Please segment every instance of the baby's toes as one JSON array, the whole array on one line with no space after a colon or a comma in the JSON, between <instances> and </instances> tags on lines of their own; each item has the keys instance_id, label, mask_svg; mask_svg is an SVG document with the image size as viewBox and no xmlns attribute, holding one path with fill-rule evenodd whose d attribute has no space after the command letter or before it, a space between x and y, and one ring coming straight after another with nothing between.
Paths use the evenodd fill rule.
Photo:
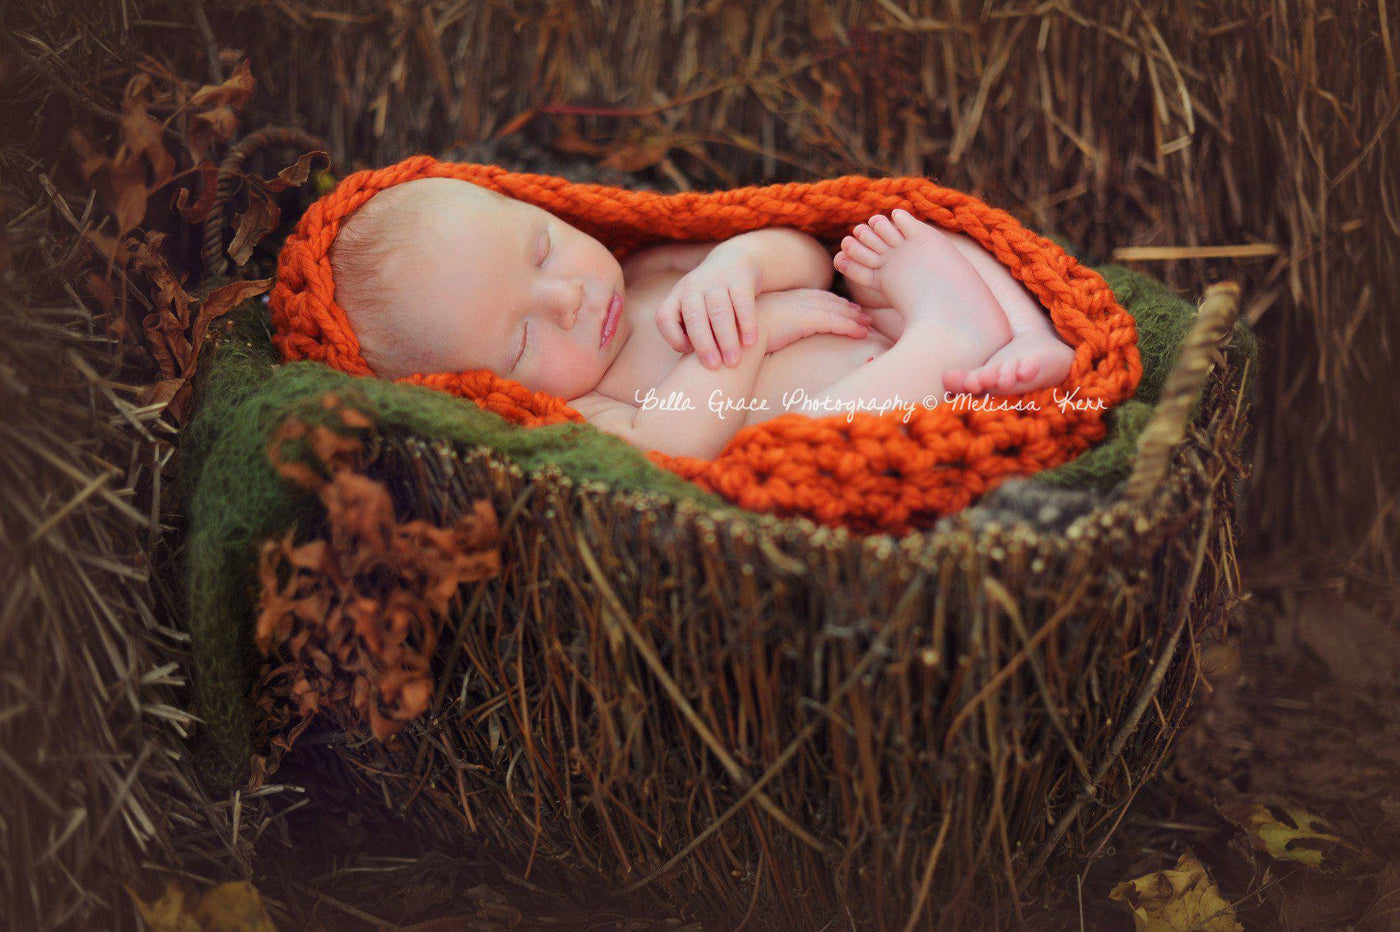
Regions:
<instances>
[{"instance_id":1,"label":"baby's toes","mask_svg":"<svg viewBox=\"0 0 1400 932\"><path fill-rule=\"evenodd\" d=\"M872 217L869 223L870 228L891 248L899 246L906 240L903 233L888 216L882 214Z\"/></svg>"},{"instance_id":2,"label":"baby's toes","mask_svg":"<svg viewBox=\"0 0 1400 932\"><path fill-rule=\"evenodd\" d=\"M956 369L945 372L943 379L943 384L945 391L956 394L966 391L967 371L962 369Z\"/></svg>"},{"instance_id":3,"label":"baby's toes","mask_svg":"<svg viewBox=\"0 0 1400 932\"><path fill-rule=\"evenodd\" d=\"M962 391L969 394L979 394L989 389L995 382L995 371L993 366L983 366L968 373L964 378Z\"/></svg>"},{"instance_id":4,"label":"baby's toes","mask_svg":"<svg viewBox=\"0 0 1400 932\"><path fill-rule=\"evenodd\" d=\"M863 223L856 226L853 230L850 238L862 245L874 255L879 255L889 250L890 246L883 240L879 234L868 225Z\"/></svg>"},{"instance_id":5,"label":"baby's toes","mask_svg":"<svg viewBox=\"0 0 1400 932\"><path fill-rule=\"evenodd\" d=\"M833 262L835 268L850 281L867 288L876 288L875 271L869 266L856 261L843 251L835 256Z\"/></svg>"},{"instance_id":6,"label":"baby's toes","mask_svg":"<svg viewBox=\"0 0 1400 932\"><path fill-rule=\"evenodd\" d=\"M882 257L874 250L852 236L846 236L842 242L842 249L853 261L871 268L878 267L883 261Z\"/></svg>"},{"instance_id":7,"label":"baby's toes","mask_svg":"<svg viewBox=\"0 0 1400 932\"><path fill-rule=\"evenodd\" d=\"M1009 393L1017 389L1021 381L1018 376L1020 366L1016 360L1007 360L1000 363L996 384L997 390L1002 393Z\"/></svg>"},{"instance_id":8,"label":"baby's toes","mask_svg":"<svg viewBox=\"0 0 1400 932\"><path fill-rule=\"evenodd\" d=\"M1041 362L1039 358L1032 356L1021 360L1015 369L1017 380L1021 383L1028 383L1034 380L1041 370Z\"/></svg>"},{"instance_id":9,"label":"baby's toes","mask_svg":"<svg viewBox=\"0 0 1400 932\"><path fill-rule=\"evenodd\" d=\"M893 223L904 239L917 240L926 237L934 231L929 224L919 219L903 208L899 208L892 212Z\"/></svg>"}]
</instances>

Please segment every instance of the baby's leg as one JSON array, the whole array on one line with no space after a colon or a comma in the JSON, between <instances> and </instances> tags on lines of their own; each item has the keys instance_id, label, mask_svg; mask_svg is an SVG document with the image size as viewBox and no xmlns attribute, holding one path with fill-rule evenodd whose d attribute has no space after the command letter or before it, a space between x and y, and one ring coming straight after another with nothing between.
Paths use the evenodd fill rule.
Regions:
<instances>
[{"instance_id":1,"label":"baby's leg","mask_svg":"<svg viewBox=\"0 0 1400 932\"><path fill-rule=\"evenodd\" d=\"M984 282L950 240L904 211L896 211L894 219L878 216L865 229L874 235L856 245L844 244L845 261L837 266L844 274L898 313L904 327L894 347L828 388L825 395L835 402L874 404L897 395L909 402L942 393L944 372L980 366L1011 339L1011 330L1005 315Z\"/></svg>"},{"instance_id":2,"label":"baby's leg","mask_svg":"<svg viewBox=\"0 0 1400 932\"><path fill-rule=\"evenodd\" d=\"M853 299L863 304L890 304L881 282L891 274L884 266L891 253L886 247L913 225L920 229L919 236L941 238L961 255L965 261L945 260L951 279L975 274L1003 311L1011 329L1010 339L980 364L966 369L960 367L947 371L943 386L949 391L1019 393L1061 382L1068 372L1074 353L1058 336L1044 310L1003 264L970 238L921 223L905 212L896 210L894 222L880 215L856 227L833 262L843 272ZM878 330L892 339L899 339L896 329L903 323L887 310L871 312Z\"/></svg>"},{"instance_id":3,"label":"baby's leg","mask_svg":"<svg viewBox=\"0 0 1400 932\"><path fill-rule=\"evenodd\" d=\"M946 374L945 385L949 391L976 394L991 392L1007 394L1025 392L1062 382L1067 375L1074 357L1074 350L1060 338L1044 308L1002 263L971 239L959 234L948 234L949 238L977 270L1004 309L1012 330L1012 341L995 353L981 366L970 371L953 370Z\"/></svg>"}]
</instances>

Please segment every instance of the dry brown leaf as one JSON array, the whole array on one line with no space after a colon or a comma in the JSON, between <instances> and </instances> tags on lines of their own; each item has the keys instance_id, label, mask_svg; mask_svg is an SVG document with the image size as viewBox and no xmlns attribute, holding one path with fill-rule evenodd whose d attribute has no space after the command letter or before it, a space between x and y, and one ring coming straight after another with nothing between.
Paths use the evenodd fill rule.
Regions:
<instances>
[{"instance_id":1,"label":"dry brown leaf","mask_svg":"<svg viewBox=\"0 0 1400 932\"><path fill-rule=\"evenodd\" d=\"M1109 894L1110 899L1123 904L1132 912L1136 932L1243 932L1243 926L1236 921L1234 910L1221 895L1199 861L1189 851L1182 855L1173 869L1160 871L1116 885Z\"/></svg>"},{"instance_id":2,"label":"dry brown leaf","mask_svg":"<svg viewBox=\"0 0 1400 932\"><path fill-rule=\"evenodd\" d=\"M300 156L295 163L281 170L275 178L264 181L263 184L268 191L279 192L304 184L314 171L325 171L329 166L329 154L322 150L313 150ZM318 160L323 163L320 169L313 169L313 163Z\"/></svg>"},{"instance_id":3,"label":"dry brown leaf","mask_svg":"<svg viewBox=\"0 0 1400 932\"><path fill-rule=\"evenodd\" d=\"M256 82L251 73L249 60L243 59L235 68L233 74L220 85L205 85L192 95L189 102L190 107L199 110L222 106L229 106L236 110L241 109L255 88Z\"/></svg>"},{"instance_id":4,"label":"dry brown leaf","mask_svg":"<svg viewBox=\"0 0 1400 932\"><path fill-rule=\"evenodd\" d=\"M204 223L215 201L217 190L217 167L212 161L206 160L197 165L195 170L199 176L200 192L197 200L193 205L189 204L189 188L179 188L171 204L171 209L178 212L189 223Z\"/></svg>"},{"instance_id":5,"label":"dry brown leaf","mask_svg":"<svg viewBox=\"0 0 1400 932\"><path fill-rule=\"evenodd\" d=\"M234 307L243 302L266 292L272 286L273 278L254 280L241 280L232 282L212 291L200 303L192 330L191 343L197 353L210 324Z\"/></svg>"},{"instance_id":6,"label":"dry brown leaf","mask_svg":"<svg viewBox=\"0 0 1400 932\"><path fill-rule=\"evenodd\" d=\"M364 414L330 393L323 400L328 424L289 420L272 433L268 457L281 474L320 496L329 529L324 538L295 545L292 531L260 547L259 578L262 589L255 641L269 661L259 679L257 704L265 719L259 726L270 752L259 764L259 774L269 774L292 726L317 712L326 712L350 727L367 724L374 735L385 741L429 708L434 689L431 663L449 603L464 583L484 580L500 572L497 519L488 501L479 501L451 527L436 527L420 520L398 521L387 487L357 472L363 457L361 439L327 426L337 422L359 433L373 424ZM293 448L305 455L288 456Z\"/></svg>"},{"instance_id":7,"label":"dry brown leaf","mask_svg":"<svg viewBox=\"0 0 1400 932\"><path fill-rule=\"evenodd\" d=\"M147 926L154 932L202 932L198 923L187 909L185 890L177 881L169 880L162 895L153 902L148 903L128 887L128 891Z\"/></svg>"},{"instance_id":8,"label":"dry brown leaf","mask_svg":"<svg viewBox=\"0 0 1400 932\"><path fill-rule=\"evenodd\" d=\"M194 917L198 921L200 932L278 932L258 891L252 884L245 882L232 882L219 885L205 892L194 911Z\"/></svg>"},{"instance_id":9,"label":"dry brown leaf","mask_svg":"<svg viewBox=\"0 0 1400 932\"><path fill-rule=\"evenodd\" d=\"M1252 846L1276 859L1294 861L1315 868L1322 868L1325 850L1348 844L1338 836L1321 830L1325 823L1317 817L1298 808L1261 804L1253 804L1244 809L1226 813L1244 828Z\"/></svg>"},{"instance_id":10,"label":"dry brown leaf","mask_svg":"<svg viewBox=\"0 0 1400 932\"><path fill-rule=\"evenodd\" d=\"M154 932L278 932L257 889L247 882L230 882L210 888L201 895L188 893L184 885L174 880L168 880L164 892L157 900L147 904L135 891L127 889L147 926Z\"/></svg>"},{"instance_id":11,"label":"dry brown leaf","mask_svg":"<svg viewBox=\"0 0 1400 932\"><path fill-rule=\"evenodd\" d=\"M667 156L673 147L671 139L660 136L650 136L623 146L612 153L599 164L604 166L626 172L637 172L654 166Z\"/></svg>"},{"instance_id":12,"label":"dry brown leaf","mask_svg":"<svg viewBox=\"0 0 1400 932\"><path fill-rule=\"evenodd\" d=\"M269 195L255 185L249 185L249 207L237 218L235 235L228 248L228 254L237 266L242 266L247 262L257 243L276 228L280 220L280 209Z\"/></svg>"},{"instance_id":13,"label":"dry brown leaf","mask_svg":"<svg viewBox=\"0 0 1400 932\"><path fill-rule=\"evenodd\" d=\"M186 142L195 163L203 162L213 145L227 142L237 130L237 114L252 93L256 83L251 75L248 61L244 59L237 67L232 75L220 85L204 85L190 99L189 106L194 111L189 120Z\"/></svg>"},{"instance_id":14,"label":"dry brown leaf","mask_svg":"<svg viewBox=\"0 0 1400 932\"><path fill-rule=\"evenodd\" d=\"M183 424L189 419L193 397L192 379L196 373L200 348L211 324L239 303L261 294L271 287L272 279L235 281L213 290L190 311L191 298L173 280L158 253L153 256L147 247L137 267L150 269L157 284L157 293L165 304L158 304L156 312L146 317L143 322L149 348L156 359L164 377L148 391L144 404L164 403L177 422ZM183 302L183 314L194 319L192 324L181 322L177 313L170 310L171 302Z\"/></svg>"},{"instance_id":15,"label":"dry brown leaf","mask_svg":"<svg viewBox=\"0 0 1400 932\"><path fill-rule=\"evenodd\" d=\"M148 113L151 77L139 73L129 81L124 94L120 122L121 143L109 166L110 202L117 220L118 236L122 236L144 220L150 191L166 184L174 175L175 161L164 145L162 124ZM146 183L146 165L151 169L152 181L149 189Z\"/></svg>"}]
</instances>

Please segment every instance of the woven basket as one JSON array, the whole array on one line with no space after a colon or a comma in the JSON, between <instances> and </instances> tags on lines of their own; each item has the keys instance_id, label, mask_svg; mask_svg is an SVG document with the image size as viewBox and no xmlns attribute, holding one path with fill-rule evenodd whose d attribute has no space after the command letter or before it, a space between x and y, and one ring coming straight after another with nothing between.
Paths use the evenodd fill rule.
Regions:
<instances>
[{"instance_id":1,"label":"woven basket","mask_svg":"<svg viewBox=\"0 0 1400 932\"><path fill-rule=\"evenodd\" d=\"M318 759L375 805L387 803L443 844L480 832L525 857L550 859L732 924L781 929L998 927L1022 922L1021 901L1084 864L1155 769L1183 719L1198 673L1195 645L1237 599L1234 508L1244 407L1241 357L1225 344L1238 311L1238 290L1229 284L1211 288L1141 444L1123 493L1061 531L955 522L934 532L864 538L799 519L740 521L654 495L618 493L547 468L528 474L491 449L459 450L425 438L383 437L364 472L390 487L400 514L445 525L485 498L498 516L503 573L459 595L435 659L436 690L430 710L386 743L355 734L320 733Z\"/></svg>"}]
</instances>

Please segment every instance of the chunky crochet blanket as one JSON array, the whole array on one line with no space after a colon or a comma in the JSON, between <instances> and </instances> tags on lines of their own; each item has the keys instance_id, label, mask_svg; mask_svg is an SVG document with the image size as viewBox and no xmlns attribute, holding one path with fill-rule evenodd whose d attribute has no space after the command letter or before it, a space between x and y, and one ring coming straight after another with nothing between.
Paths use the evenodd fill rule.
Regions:
<instances>
[{"instance_id":1,"label":"chunky crochet blanket","mask_svg":"<svg viewBox=\"0 0 1400 932\"><path fill-rule=\"evenodd\" d=\"M1046 308L1059 334L1076 350L1069 376L1059 385L1007 400L1002 410L985 410L945 404L907 412L814 418L794 412L740 431L714 461L648 453L654 463L748 510L797 515L862 532L905 533L963 508L1008 477L1030 475L1073 459L1104 436L1106 410L1133 396L1142 374L1134 319L1120 306L1104 279L1051 241L1026 229L1006 212L924 178L844 176L838 179L669 195L575 182L548 175L511 172L498 166L442 161L420 154L386 168L355 172L310 207L282 248L271 302L276 345L285 360L316 360L353 375L373 375L336 295L328 253L342 224L374 194L395 184L424 177L455 177L537 205L606 244L620 261L636 249L664 241L714 241L772 225L805 231L831 246L869 216L902 207L920 218L972 238L994 255ZM487 370L453 373L421 373L403 380L464 397L524 427L584 419L562 399L530 391ZM1056 403L1071 394L1077 404Z\"/></svg>"}]
</instances>

